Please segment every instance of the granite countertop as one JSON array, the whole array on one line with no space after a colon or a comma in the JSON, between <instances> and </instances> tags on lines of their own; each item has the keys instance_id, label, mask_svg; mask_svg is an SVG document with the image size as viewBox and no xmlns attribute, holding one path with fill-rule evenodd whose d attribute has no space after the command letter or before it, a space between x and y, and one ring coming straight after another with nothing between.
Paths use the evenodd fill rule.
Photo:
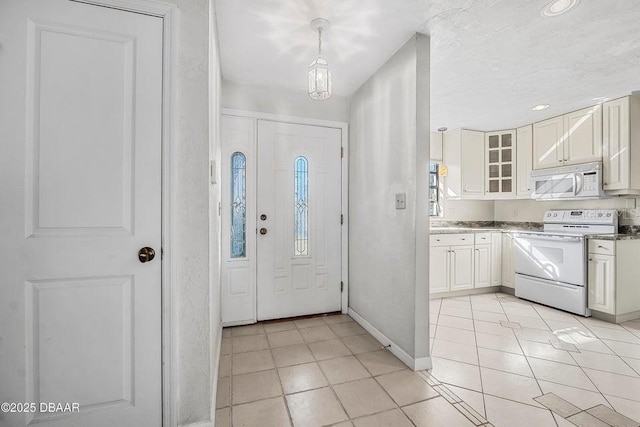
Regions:
<instances>
[{"instance_id":1,"label":"granite countertop","mask_svg":"<svg viewBox=\"0 0 640 427\"><path fill-rule=\"evenodd\" d=\"M633 240L640 239L640 234L634 233L616 233L618 234L589 235L585 236L589 239L600 240L609 240L613 241L618 240Z\"/></svg>"},{"instance_id":2,"label":"granite countertop","mask_svg":"<svg viewBox=\"0 0 640 427\"><path fill-rule=\"evenodd\" d=\"M535 231L542 230L542 223L522 222L511 222L489 221L474 222L460 221L451 222L445 221L431 222L430 234L451 234L474 233L497 232Z\"/></svg>"},{"instance_id":3,"label":"granite countertop","mask_svg":"<svg viewBox=\"0 0 640 427\"><path fill-rule=\"evenodd\" d=\"M474 233L497 232L537 231L542 231L543 227L542 223L522 222L515 222L483 221L479 222L469 221L435 221L431 223L430 234L455 234ZM640 229L636 226L626 226L622 225L618 234L600 234L586 235L585 237L591 239L608 240L612 241L619 240L640 240Z\"/></svg>"},{"instance_id":4,"label":"granite countertop","mask_svg":"<svg viewBox=\"0 0 640 427\"><path fill-rule=\"evenodd\" d=\"M456 234L473 233L496 232L502 232L503 230L498 228L492 227L473 227L475 228L467 227L434 227L430 229L430 234L436 235L439 234Z\"/></svg>"}]
</instances>

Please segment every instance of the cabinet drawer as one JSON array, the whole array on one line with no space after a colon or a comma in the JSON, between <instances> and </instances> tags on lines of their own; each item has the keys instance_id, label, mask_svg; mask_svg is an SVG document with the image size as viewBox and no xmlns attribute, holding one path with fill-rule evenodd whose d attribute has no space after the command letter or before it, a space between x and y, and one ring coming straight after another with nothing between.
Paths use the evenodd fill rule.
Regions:
<instances>
[{"instance_id":1,"label":"cabinet drawer","mask_svg":"<svg viewBox=\"0 0 640 427\"><path fill-rule=\"evenodd\" d=\"M465 233L463 234L435 234L430 236L430 246L444 246L465 245L474 244L474 235L471 233Z\"/></svg>"},{"instance_id":2,"label":"cabinet drawer","mask_svg":"<svg viewBox=\"0 0 640 427\"><path fill-rule=\"evenodd\" d=\"M479 245L480 244L490 244L491 242L491 233L476 233L475 236L475 244Z\"/></svg>"},{"instance_id":3,"label":"cabinet drawer","mask_svg":"<svg viewBox=\"0 0 640 427\"><path fill-rule=\"evenodd\" d=\"M589 253L592 253L606 255L615 255L615 241L605 240L589 240Z\"/></svg>"}]
</instances>

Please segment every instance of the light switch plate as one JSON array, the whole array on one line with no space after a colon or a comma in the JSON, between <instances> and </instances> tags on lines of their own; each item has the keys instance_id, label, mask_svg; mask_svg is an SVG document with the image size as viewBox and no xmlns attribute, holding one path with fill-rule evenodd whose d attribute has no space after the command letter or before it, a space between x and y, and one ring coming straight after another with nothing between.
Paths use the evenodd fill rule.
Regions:
<instances>
[{"instance_id":1,"label":"light switch plate","mask_svg":"<svg viewBox=\"0 0 640 427\"><path fill-rule=\"evenodd\" d=\"M406 197L406 193L396 193L395 198L395 205L396 209L405 209L406 207L406 203L405 199Z\"/></svg>"},{"instance_id":2,"label":"light switch plate","mask_svg":"<svg viewBox=\"0 0 640 427\"><path fill-rule=\"evenodd\" d=\"M211 184L217 184L216 173L217 175L216 166L216 161L214 160L210 160L210 180Z\"/></svg>"}]
</instances>

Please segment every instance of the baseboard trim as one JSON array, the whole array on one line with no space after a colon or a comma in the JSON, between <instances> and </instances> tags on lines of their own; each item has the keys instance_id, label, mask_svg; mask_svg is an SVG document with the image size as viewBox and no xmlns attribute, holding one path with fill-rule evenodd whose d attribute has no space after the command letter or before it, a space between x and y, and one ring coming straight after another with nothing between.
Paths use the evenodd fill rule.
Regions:
<instances>
[{"instance_id":1,"label":"baseboard trim","mask_svg":"<svg viewBox=\"0 0 640 427\"><path fill-rule=\"evenodd\" d=\"M506 294L515 296L515 288L505 286L501 286L500 288L500 292Z\"/></svg>"},{"instance_id":2,"label":"baseboard trim","mask_svg":"<svg viewBox=\"0 0 640 427\"><path fill-rule=\"evenodd\" d=\"M415 359L407 353L380 331L372 325L350 307L347 312L353 319L376 339L384 345L388 347L391 352L406 365L411 369L415 371L420 370L431 369L432 365L430 357L424 357Z\"/></svg>"},{"instance_id":3,"label":"baseboard trim","mask_svg":"<svg viewBox=\"0 0 640 427\"><path fill-rule=\"evenodd\" d=\"M215 420L215 416L217 399L217 393L219 374L219 370L221 354L221 348L223 333L223 328L222 323L219 328L218 333L217 345L214 357L214 365L212 371L213 375L211 383L211 397L212 395L210 415L211 420ZM203 422L184 425L190 427L214 427L214 421L205 421Z\"/></svg>"},{"instance_id":4,"label":"baseboard trim","mask_svg":"<svg viewBox=\"0 0 640 427\"><path fill-rule=\"evenodd\" d=\"M184 424L180 424L179 427L214 427L214 422L212 421L203 421L199 422Z\"/></svg>"},{"instance_id":5,"label":"baseboard trim","mask_svg":"<svg viewBox=\"0 0 640 427\"><path fill-rule=\"evenodd\" d=\"M237 321L223 322L221 323L222 327L226 327L241 326L253 324L257 323L257 321L253 319L249 319L251 320L243 320Z\"/></svg>"},{"instance_id":6,"label":"baseboard trim","mask_svg":"<svg viewBox=\"0 0 640 427\"><path fill-rule=\"evenodd\" d=\"M622 314L618 315L613 315L608 313L600 312L595 310L591 310L592 316L594 318L612 323L620 323L632 320L640 319L640 311L636 311Z\"/></svg>"},{"instance_id":7,"label":"baseboard trim","mask_svg":"<svg viewBox=\"0 0 640 427\"><path fill-rule=\"evenodd\" d=\"M435 293L430 293L430 299L449 298L462 296L475 295L500 292L502 286L494 286L490 287L478 288L456 291L452 291Z\"/></svg>"}]
</instances>

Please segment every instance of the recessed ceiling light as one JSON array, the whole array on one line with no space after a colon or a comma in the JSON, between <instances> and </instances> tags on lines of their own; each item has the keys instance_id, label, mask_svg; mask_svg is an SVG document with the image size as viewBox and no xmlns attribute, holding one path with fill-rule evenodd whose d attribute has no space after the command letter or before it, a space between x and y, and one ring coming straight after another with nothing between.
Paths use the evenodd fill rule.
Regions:
<instances>
[{"instance_id":1,"label":"recessed ceiling light","mask_svg":"<svg viewBox=\"0 0 640 427\"><path fill-rule=\"evenodd\" d=\"M578 4L578 0L552 0L544 7L541 13L543 17L554 17L565 13Z\"/></svg>"},{"instance_id":2,"label":"recessed ceiling light","mask_svg":"<svg viewBox=\"0 0 640 427\"><path fill-rule=\"evenodd\" d=\"M548 104L541 104L532 108L532 110L537 111L544 110L550 107L549 106Z\"/></svg>"}]
</instances>

